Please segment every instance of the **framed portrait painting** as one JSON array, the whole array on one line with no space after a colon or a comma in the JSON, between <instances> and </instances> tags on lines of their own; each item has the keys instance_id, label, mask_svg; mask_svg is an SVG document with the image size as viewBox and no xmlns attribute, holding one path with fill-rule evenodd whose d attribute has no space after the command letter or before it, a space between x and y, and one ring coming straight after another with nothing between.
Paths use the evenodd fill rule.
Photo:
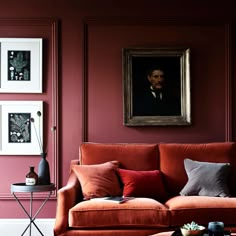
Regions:
<instances>
[{"instance_id":1,"label":"framed portrait painting","mask_svg":"<svg viewBox=\"0 0 236 236\"><path fill-rule=\"evenodd\" d=\"M39 145L43 143L43 119L38 117L39 111L41 117L43 114L43 101L0 101L0 155L38 155L41 151L41 146Z\"/></svg>"},{"instance_id":2,"label":"framed portrait painting","mask_svg":"<svg viewBox=\"0 0 236 236\"><path fill-rule=\"evenodd\" d=\"M42 38L0 38L0 52L1 56L0 79L0 93L42 93Z\"/></svg>"},{"instance_id":3,"label":"framed portrait painting","mask_svg":"<svg viewBox=\"0 0 236 236\"><path fill-rule=\"evenodd\" d=\"M190 86L190 48L123 48L123 92L124 114L124 125L129 126L149 126L153 125L157 126L172 125L191 125L191 119Z\"/></svg>"}]
</instances>

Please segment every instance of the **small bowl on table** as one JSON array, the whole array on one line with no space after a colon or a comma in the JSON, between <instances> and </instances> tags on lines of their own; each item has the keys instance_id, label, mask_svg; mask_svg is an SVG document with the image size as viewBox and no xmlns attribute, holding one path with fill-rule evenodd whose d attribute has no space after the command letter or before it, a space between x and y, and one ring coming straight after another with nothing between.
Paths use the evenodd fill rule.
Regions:
<instances>
[{"instance_id":1,"label":"small bowl on table","mask_svg":"<svg viewBox=\"0 0 236 236\"><path fill-rule=\"evenodd\" d=\"M193 230L186 229L182 227L180 229L183 236L197 236L202 235L205 229L205 227L203 226L199 226L199 229Z\"/></svg>"}]
</instances>

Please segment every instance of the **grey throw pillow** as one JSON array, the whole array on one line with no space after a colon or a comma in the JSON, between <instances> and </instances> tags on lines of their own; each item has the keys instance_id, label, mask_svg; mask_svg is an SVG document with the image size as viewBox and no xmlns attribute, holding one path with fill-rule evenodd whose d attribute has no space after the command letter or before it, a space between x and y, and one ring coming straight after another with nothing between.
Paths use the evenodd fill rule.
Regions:
<instances>
[{"instance_id":1,"label":"grey throw pillow","mask_svg":"<svg viewBox=\"0 0 236 236\"><path fill-rule=\"evenodd\" d=\"M188 177L188 181L182 190L181 189L180 195L185 196L196 195L203 196L226 197L230 197L229 190L227 184L227 180L230 168L230 163L219 163L203 162L195 161L188 159L184 159L184 166Z\"/></svg>"}]
</instances>

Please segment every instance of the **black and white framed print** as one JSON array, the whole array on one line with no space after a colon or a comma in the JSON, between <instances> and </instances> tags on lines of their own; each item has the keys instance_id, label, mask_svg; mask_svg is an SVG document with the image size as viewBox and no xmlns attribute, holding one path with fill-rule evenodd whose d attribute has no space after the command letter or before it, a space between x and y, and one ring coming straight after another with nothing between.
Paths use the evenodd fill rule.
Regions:
<instances>
[{"instance_id":1,"label":"black and white framed print","mask_svg":"<svg viewBox=\"0 0 236 236\"><path fill-rule=\"evenodd\" d=\"M0 155L39 155L41 152L43 140L43 101L0 101ZM40 113L40 116L37 114Z\"/></svg>"},{"instance_id":2,"label":"black and white framed print","mask_svg":"<svg viewBox=\"0 0 236 236\"><path fill-rule=\"evenodd\" d=\"M0 77L0 93L42 93L42 38L0 38L0 52L1 56Z\"/></svg>"}]
</instances>

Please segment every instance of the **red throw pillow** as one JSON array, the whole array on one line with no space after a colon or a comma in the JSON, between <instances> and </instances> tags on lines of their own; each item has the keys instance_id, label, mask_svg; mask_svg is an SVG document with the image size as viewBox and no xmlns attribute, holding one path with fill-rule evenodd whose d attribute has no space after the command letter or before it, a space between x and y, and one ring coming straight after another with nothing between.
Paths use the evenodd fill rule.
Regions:
<instances>
[{"instance_id":1,"label":"red throw pillow","mask_svg":"<svg viewBox=\"0 0 236 236\"><path fill-rule=\"evenodd\" d=\"M133 197L143 197L152 198L161 201L165 200L167 198L167 194L164 187L162 180L161 172L159 170L145 171L138 171L122 169L118 169L118 172L120 176L122 182L124 186L123 187L123 195L126 197L130 196Z\"/></svg>"},{"instance_id":2,"label":"red throw pillow","mask_svg":"<svg viewBox=\"0 0 236 236\"><path fill-rule=\"evenodd\" d=\"M74 165L73 164L72 169L78 178L80 182L84 198L86 200L97 197L116 196L121 196L122 192L116 171L118 167L118 161L110 161L112 162L101 163L103 164L87 165Z\"/></svg>"}]
</instances>

